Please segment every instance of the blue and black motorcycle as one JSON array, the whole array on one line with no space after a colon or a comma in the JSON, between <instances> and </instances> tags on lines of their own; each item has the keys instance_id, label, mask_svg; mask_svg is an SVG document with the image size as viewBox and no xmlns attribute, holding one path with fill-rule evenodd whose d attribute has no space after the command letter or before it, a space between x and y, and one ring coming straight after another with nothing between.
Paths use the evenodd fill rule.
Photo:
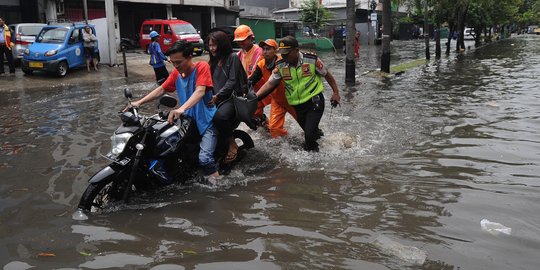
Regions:
<instances>
[{"instance_id":1,"label":"blue and black motorcycle","mask_svg":"<svg viewBox=\"0 0 540 270\"><path fill-rule=\"evenodd\" d=\"M89 179L89 184L82 196L79 203L77 212L84 217L84 212L100 212L109 203L119 201L128 202L131 193L142 190L146 190L174 183L187 184L196 179L201 179L198 166L198 157L200 137L194 120L187 116L176 120L174 125L168 124L167 119L169 111L160 110L161 106L172 108L176 106L177 100L170 96L166 95L160 98L157 114L149 116L140 115L137 108L130 106L128 111L120 113L122 123L115 131L111 138L111 151L105 157L112 162ZM254 147L253 141L249 134L241 130L235 129L233 135L239 146L236 160L225 165L218 162L220 174L227 174L245 155L247 150ZM126 88L123 93L131 105L132 93ZM221 161L223 157L216 156L216 160Z\"/></svg>"}]
</instances>

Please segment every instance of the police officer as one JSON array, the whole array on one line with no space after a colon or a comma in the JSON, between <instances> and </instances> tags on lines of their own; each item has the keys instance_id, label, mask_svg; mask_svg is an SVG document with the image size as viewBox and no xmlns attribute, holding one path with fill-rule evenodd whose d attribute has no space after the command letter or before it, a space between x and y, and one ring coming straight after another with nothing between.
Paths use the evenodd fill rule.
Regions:
<instances>
[{"instance_id":1,"label":"police officer","mask_svg":"<svg viewBox=\"0 0 540 270\"><path fill-rule=\"evenodd\" d=\"M298 46L298 42L293 36L287 36L280 41L279 45L279 49L282 59L277 62L277 66L269 80L261 87L257 93L258 98L262 99L277 87L280 81L284 82L287 101L295 109L297 116L297 120L304 132L305 142L303 146L306 151L318 151L319 147L317 141L320 138L319 123L324 111L325 102L323 92L324 88L322 77L328 82L332 89L333 93L330 99L333 106L339 105L340 99L339 90L334 77L319 58L314 54L300 52Z\"/></svg>"}]
</instances>

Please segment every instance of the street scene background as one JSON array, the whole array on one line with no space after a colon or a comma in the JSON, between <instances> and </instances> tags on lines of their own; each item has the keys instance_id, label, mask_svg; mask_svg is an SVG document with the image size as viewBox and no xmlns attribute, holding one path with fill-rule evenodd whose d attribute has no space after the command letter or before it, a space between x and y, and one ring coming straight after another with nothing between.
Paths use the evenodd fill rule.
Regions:
<instances>
[{"instance_id":1,"label":"street scene background","mask_svg":"<svg viewBox=\"0 0 540 270\"><path fill-rule=\"evenodd\" d=\"M302 131L290 116L285 124L290 133L286 138L273 139L263 130L249 131L257 146L225 180L230 186L217 190L172 186L133 200L129 205L117 205L85 221L76 221L70 218L90 177L108 163L101 156L109 151L111 134L121 122L116 113L127 105L121 91L127 87L139 98L155 87L153 73L146 54L128 53L129 78L123 78L123 67L101 67L99 72L87 72L84 68L71 71L62 80L41 73L25 77L18 69L15 76L0 77L0 265L6 269L211 269L537 269L540 246L539 187L540 139L538 135L540 104L538 82L540 71L540 36L521 35L443 58L390 77L382 77L373 72L380 62L380 47L362 46L357 64L357 85L345 88L345 63L343 53L325 53L320 56L336 77L342 94L342 106L331 111L328 100L330 88L326 85L327 106L321 124L324 133L319 154L301 151ZM401 64L424 57L423 41L393 41L392 46L392 64ZM157 110L149 104L143 110L151 114ZM485 219L504 227L490 227ZM505 227L512 230L501 232L494 229Z\"/></svg>"}]
</instances>

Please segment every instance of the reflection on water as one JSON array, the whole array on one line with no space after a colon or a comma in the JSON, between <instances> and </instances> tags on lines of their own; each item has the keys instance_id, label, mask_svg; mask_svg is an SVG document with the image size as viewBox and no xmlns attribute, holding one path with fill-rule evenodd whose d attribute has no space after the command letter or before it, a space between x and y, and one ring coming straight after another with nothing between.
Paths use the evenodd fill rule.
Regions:
<instances>
[{"instance_id":1,"label":"reflection on water","mask_svg":"<svg viewBox=\"0 0 540 270\"><path fill-rule=\"evenodd\" d=\"M288 117L286 124L290 136L273 139L263 131L249 131L256 141L256 148L225 180L233 186L216 190L200 188L189 189L172 186L133 200L131 205L117 205L85 221L72 221L71 214L91 175L108 163L99 156L110 150L109 137L119 123L116 113L125 106L121 82L103 82L88 86L3 93L0 103L0 171L2 175L0 186L0 257L5 267L26 269L32 266L45 269L68 267L98 269L114 268L177 269L418 269L423 261L423 269L537 269L536 253L540 248L538 206L540 140L538 136L540 93L536 86L540 72L540 43L537 36L522 36L489 45L481 49L435 61L387 81L369 75L358 77L359 84L351 89L341 85L343 106L325 112L321 125L324 132L320 153L306 153L299 148L303 138L301 129ZM395 42L393 63L423 57L423 47L414 42ZM376 48L362 47L358 73L377 68ZM344 82L344 61L333 55L323 55L339 82ZM481 228L483 218L512 229L511 235L493 235ZM128 83L137 97L152 89L152 83ZM39 253L53 253L54 257L39 257ZM144 109L153 113L152 105Z\"/></svg>"}]
</instances>

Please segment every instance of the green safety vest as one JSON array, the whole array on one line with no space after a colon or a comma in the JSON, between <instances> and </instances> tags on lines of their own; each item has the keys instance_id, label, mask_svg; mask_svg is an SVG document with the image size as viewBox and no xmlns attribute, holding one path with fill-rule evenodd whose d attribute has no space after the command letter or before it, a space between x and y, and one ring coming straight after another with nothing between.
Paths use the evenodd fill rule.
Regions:
<instances>
[{"instance_id":1,"label":"green safety vest","mask_svg":"<svg viewBox=\"0 0 540 270\"><path fill-rule=\"evenodd\" d=\"M322 80L320 75L316 74L316 63L317 57L313 55L304 54L302 66L296 67L290 67L282 58L277 64L280 73L286 89L285 94L288 102L291 106L302 104L306 102L323 91L324 88Z\"/></svg>"}]
</instances>

